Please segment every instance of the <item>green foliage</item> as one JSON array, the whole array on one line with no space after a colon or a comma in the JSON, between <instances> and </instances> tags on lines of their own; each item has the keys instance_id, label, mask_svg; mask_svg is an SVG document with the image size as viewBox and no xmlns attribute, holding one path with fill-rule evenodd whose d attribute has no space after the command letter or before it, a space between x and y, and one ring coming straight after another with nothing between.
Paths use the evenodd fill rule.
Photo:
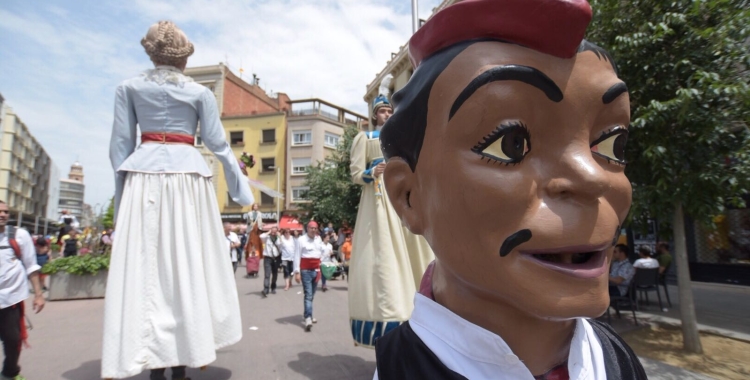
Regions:
<instances>
[{"instance_id":1,"label":"green foliage","mask_svg":"<svg viewBox=\"0 0 750 380\"><path fill-rule=\"evenodd\" d=\"M627 83L630 91L632 121L626 155L629 161L626 172L633 185L633 205L630 216L637 225L648 217L670 222L676 204L682 204L687 215L711 226L711 217L722 212L727 205L744 206L743 197L750 188L750 141L748 130L750 119L750 89L747 70L750 65L750 0L590 0L594 13L594 20L588 31L587 39L607 49L618 63L621 78ZM663 228L661 232L671 232L669 228Z\"/></svg>"},{"instance_id":2,"label":"green foliage","mask_svg":"<svg viewBox=\"0 0 750 380\"><path fill-rule=\"evenodd\" d=\"M113 227L114 223L114 197L109 200L111 201L110 202L108 208L104 216L103 217L102 224L104 229L108 229Z\"/></svg>"},{"instance_id":3,"label":"green foliage","mask_svg":"<svg viewBox=\"0 0 750 380\"><path fill-rule=\"evenodd\" d=\"M53 274L61 271L64 272L75 275L94 275L102 270L106 270L109 268L110 260L110 255L86 255L82 256L74 256L62 258L50 261L42 267L42 274Z\"/></svg>"},{"instance_id":4,"label":"green foliage","mask_svg":"<svg viewBox=\"0 0 750 380\"><path fill-rule=\"evenodd\" d=\"M303 209L308 212L308 220L313 218L317 221L325 223L333 222L335 226L340 226L342 221L347 220L353 228L355 222L362 188L352 182L350 171L350 153L353 140L359 130L354 126L348 126L336 150L329 158L327 163L320 163L309 168L305 185L310 187L305 197L312 202L303 205Z\"/></svg>"}]
</instances>

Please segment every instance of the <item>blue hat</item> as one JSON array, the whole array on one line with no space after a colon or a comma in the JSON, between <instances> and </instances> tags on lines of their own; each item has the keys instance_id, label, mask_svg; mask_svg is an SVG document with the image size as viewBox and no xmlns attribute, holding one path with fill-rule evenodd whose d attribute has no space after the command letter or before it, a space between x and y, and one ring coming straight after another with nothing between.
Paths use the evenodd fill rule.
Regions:
<instances>
[{"instance_id":1,"label":"blue hat","mask_svg":"<svg viewBox=\"0 0 750 380\"><path fill-rule=\"evenodd\" d=\"M377 114L378 109L385 106L393 108L387 97L386 95L380 94L375 98L373 102L372 108L373 116L376 112Z\"/></svg>"}]
</instances>

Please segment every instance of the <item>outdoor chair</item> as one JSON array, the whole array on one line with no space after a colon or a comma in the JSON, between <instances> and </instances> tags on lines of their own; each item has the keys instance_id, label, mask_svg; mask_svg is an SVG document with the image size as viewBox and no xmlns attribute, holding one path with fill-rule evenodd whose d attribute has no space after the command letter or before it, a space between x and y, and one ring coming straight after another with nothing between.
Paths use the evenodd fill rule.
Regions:
<instances>
[{"instance_id":1,"label":"outdoor chair","mask_svg":"<svg viewBox=\"0 0 750 380\"><path fill-rule=\"evenodd\" d=\"M618 318L621 319L620 306L629 306L632 312L636 327L638 324L637 319L635 311L637 307L637 303L635 300L635 282L631 280L627 293L623 296L610 296L610 305L607 309L607 323L611 325L611 319L610 308L614 308L616 312Z\"/></svg>"},{"instance_id":2,"label":"outdoor chair","mask_svg":"<svg viewBox=\"0 0 750 380\"><path fill-rule=\"evenodd\" d=\"M634 276L631 282L634 286L634 290L641 296L645 295L646 303L649 303L648 292L656 292L659 303L660 310L664 310L661 299L659 288L659 271L658 267L652 269L636 268ZM637 297L639 303L641 297Z\"/></svg>"}]
</instances>

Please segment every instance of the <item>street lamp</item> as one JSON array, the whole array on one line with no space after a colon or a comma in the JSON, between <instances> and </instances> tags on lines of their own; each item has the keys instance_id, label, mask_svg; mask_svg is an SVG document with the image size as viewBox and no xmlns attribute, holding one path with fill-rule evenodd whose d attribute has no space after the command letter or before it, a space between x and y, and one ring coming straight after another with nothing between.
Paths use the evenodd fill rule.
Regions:
<instances>
[{"instance_id":1,"label":"street lamp","mask_svg":"<svg viewBox=\"0 0 750 380\"><path fill-rule=\"evenodd\" d=\"M280 181L281 168L274 166L270 166L269 169L276 171L277 175L277 191L281 194ZM276 211L277 219L276 217L277 224L277 228L280 228L280 205L279 203L281 198L276 197Z\"/></svg>"}]
</instances>

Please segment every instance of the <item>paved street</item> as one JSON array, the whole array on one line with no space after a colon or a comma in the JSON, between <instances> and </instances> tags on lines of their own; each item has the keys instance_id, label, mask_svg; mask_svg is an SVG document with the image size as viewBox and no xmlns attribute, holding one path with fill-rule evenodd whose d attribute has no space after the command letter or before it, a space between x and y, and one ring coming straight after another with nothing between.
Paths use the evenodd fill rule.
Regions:
<instances>
[{"instance_id":1,"label":"paved street","mask_svg":"<svg viewBox=\"0 0 750 380\"><path fill-rule=\"evenodd\" d=\"M188 375L194 380L261 379L299 379L322 380L350 379L357 380L371 379L375 369L374 350L353 346L348 328L347 283L341 280L328 282L330 291L316 293L314 309L318 322L311 333L305 333L302 324L302 287L297 285L288 291L283 291L283 280L279 279L280 290L266 299L261 298L262 278L243 279L244 271L240 268L236 273L244 330L243 339L237 344L220 351L217 360L205 372L189 368ZM32 316L33 329L30 333L31 349L23 350L21 358L22 373L30 380L99 380L104 300L48 302L43 312ZM147 372L131 379L148 380Z\"/></svg>"},{"instance_id":2,"label":"paved street","mask_svg":"<svg viewBox=\"0 0 750 380\"><path fill-rule=\"evenodd\" d=\"M191 368L188 374L195 380L260 379L299 379L318 380L345 379L360 380L371 379L375 368L374 351L353 346L348 329L347 283L341 280L329 282L329 292L316 294L315 313L318 322L311 333L305 333L302 326L302 288L298 285L286 292L282 290L266 299L261 298L262 278L245 279L241 268L236 275L245 330L242 342L219 352L217 361L204 372ZM30 316L34 327L30 332L31 349L24 349L21 359L24 374L30 380L99 380L103 300L48 302L42 314ZM694 289L699 321L708 325L747 332L749 314L744 312L750 303L750 289L702 284L695 284ZM651 379L706 379L659 362L645 360L644 364ZM651 307L653 315L678 316L675 302L677 298L676 288L669 287L674 307L667 313L658 312L656 307ZM635 327L628 320L615 321L615 327L622 330ZM144 373L132 379L147 380L149 375Z\"/></svg>"}]
</instances>

